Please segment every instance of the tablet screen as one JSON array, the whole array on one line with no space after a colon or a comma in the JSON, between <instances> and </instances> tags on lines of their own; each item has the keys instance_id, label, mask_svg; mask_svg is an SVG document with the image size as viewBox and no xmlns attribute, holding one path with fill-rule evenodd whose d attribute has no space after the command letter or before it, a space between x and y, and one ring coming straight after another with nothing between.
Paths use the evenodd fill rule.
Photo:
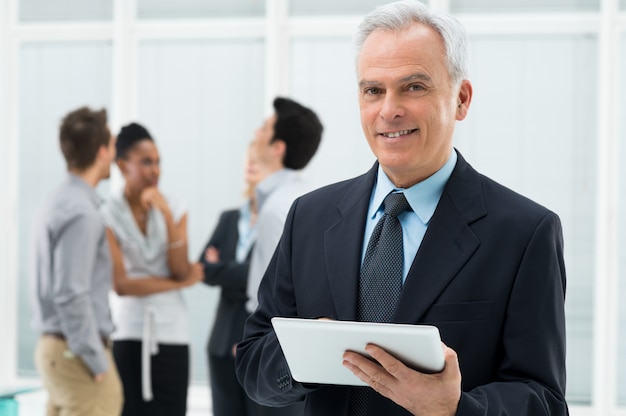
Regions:
<instances>
[{"instance_id":1,"label":"tablet screen","mask_svg":"<svg viewBox=\"0 0 626 416\"><path fill-rule=\"evenodd\" d=\"M444 366L443 350L438 329L435 326L344 321L273 317L272 324L294 379L300 382L309 383L362 386L367 385L342 365L345 350L355 351L366 356L365 347L368 343L376 344L400 360L406 365L421 372L434 373L441 371Z\"/></svg>"}]
</instances>

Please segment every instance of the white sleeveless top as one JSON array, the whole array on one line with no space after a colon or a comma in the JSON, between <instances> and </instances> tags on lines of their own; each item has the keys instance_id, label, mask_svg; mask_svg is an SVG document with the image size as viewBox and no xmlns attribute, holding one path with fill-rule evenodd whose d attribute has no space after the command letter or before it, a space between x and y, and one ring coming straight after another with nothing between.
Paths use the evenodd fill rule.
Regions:
<instances>
[{"instance_id":1,"label":"white sleeveless top","mask_svg":"<svg viewBox=\"0 0 626 416\"><path fill-rule=\"evenodd\" d=\"M158 353L158 343L184 345L189 343L188 321L182 291L177 289L151 295L141 296L111 296L113 318L116 328L112 335L112 340L133 340L142 341L142 378L144 401L152 400L152 391L150 383L150 356ZM129 204L121 191L104 204L102 210L106 224L113 232L121 248L125 270L128 277L132 279L139 279L149 276L165 279L171 277L167 259L168 251L168 239L166 221L160 211L152 208L147 213L147 231L145 235L140 230L133 216ZM164 195L173 216L174 222L178 223L186 211L181 203Z\"/></svg>"}]
</instances>

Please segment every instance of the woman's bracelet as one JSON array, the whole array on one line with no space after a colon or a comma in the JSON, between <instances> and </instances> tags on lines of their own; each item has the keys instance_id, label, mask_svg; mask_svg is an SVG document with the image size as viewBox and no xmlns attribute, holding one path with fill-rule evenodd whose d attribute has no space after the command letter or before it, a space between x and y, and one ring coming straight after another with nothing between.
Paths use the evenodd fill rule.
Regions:
<instances>
[{"instance_id":1,"label":"woman's bracelet","mask_svg":"<svg viewBox=\"0 0 626 416\"><path fill-rule=\"evenodd\" d=\"M184 241L181 239L179 240L177 240L168 244L168 250L171 250L179 248L183 246L184 245Z\"/></svg>"}]
</instances>

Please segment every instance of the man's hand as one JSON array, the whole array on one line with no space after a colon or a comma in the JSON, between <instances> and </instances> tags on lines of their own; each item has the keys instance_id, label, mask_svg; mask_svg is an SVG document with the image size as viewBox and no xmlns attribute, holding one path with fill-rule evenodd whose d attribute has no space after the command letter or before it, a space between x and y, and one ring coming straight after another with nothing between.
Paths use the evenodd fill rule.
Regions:
<instances>
[{"instance_id":1,"label":"man's hand","mask_svg":"<svg viewBox=\"0 0 626 416\"><path fill-rule=\"evenodd\" d=\"M205 252L205 260L209 263L218 263L220 260L220 255L219 251L216 247L212 246L209 246Z\"/></svg>"},{"instance_id":2,"label":"man's hand","mask_svg":"<svg viewBox=\"0 0 626 416\"><path fill-rule=\"evenodd\" d=\"M103 382L106 375L106 373L102 373L94 375L94 380L96 383L100 383Z\"/></svg>"},{"instance_id":3,"label":"man's hand","mask_svg":"<svg viewBox=\"0 0 626 416\"><path fill-rule=\"evenodd\" d=\"M366 348L367 352L377 363L355 352L347 351L343 355L344 360L343 364L349 369L360 379L368 384L376 391L417 416L455 416L461 395L461 375L456 352L450 348L444 345L445 368L442 372L435 374L424 374L407 367L400 361L376 345L368 344Z\"/></svg>"}]
</instances>

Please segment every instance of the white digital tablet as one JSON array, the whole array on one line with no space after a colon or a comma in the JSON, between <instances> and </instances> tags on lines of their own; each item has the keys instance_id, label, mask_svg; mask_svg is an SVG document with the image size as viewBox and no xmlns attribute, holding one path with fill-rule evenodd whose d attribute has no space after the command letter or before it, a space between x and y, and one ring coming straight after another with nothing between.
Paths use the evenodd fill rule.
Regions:
<instances>
[{"instance_id":1,"label":"white digital tablet","mask_svg":"<svg viewBox=\"0 0 626 416\"><path fill-rule=\"evenodd\" d=\"M434 326L422 325L392 324L275 317L271 321L292 375L296 381L308 383L361 386L367 385L342 364L344 351L349 350L369 356L365 351L365 347L369 342L378 345L410 367L425 373L435 373L441 371L444 366L443 350L438 329Z\"/></svg>"}]
</instances>

